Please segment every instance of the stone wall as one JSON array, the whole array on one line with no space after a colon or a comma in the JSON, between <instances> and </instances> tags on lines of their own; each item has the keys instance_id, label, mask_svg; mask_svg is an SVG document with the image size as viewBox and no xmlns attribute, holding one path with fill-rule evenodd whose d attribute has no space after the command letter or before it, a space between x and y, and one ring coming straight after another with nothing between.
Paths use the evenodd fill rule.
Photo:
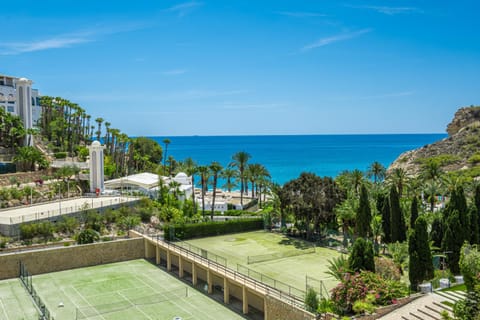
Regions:
<instances>
[{"instance_id":1,"label":"stone wall","mask_svg":"<svg viewBox=\"0 0 480 320\"><path fill-rule=\"evenodd\" d=\"M310 320L315 319L315 315L306 311L292 306L292 305L288 304L276 299L269 296L265 296L266 307L265 314L265 320L277 320L281 319L298 320Z\"/></svg>"},{"instance_id":2,"label":"stone wall","mask_svg":"<svg viewBox=\"0 0 480 320\"><path fill-rule=\"evenodd\" d=\"M144 258L145 253L144 238L136 238L89 244L24 252L0 254L0 280L19 277L19 262L23 261L30 273L34 275L78 268L123 261Z\"/></svg>"}]
</instances>

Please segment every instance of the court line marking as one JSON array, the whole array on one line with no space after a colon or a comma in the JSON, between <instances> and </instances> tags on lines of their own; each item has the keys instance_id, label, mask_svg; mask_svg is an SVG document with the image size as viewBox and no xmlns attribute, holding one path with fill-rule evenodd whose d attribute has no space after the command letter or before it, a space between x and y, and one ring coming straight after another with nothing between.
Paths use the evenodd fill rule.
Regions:
<instances>
[{"instance_id":1,"label":"court line marking","mask_svg":"<svg viewBox=\"0 0 480 320\"><path fill-rule=\"evenodd\" d=\"M119 292L117 292L120 296L129 302L135 309L139 311L147 317L148 319L153 320L153 318L152 318L142 310L135 305L132 301L125 296L123 295Z\"/></svg>"},{"instance_id":2,"label":"court line marking","mask_svg":"<svg viewBox=\"0 0 480 320\"><path fill-rule=\"evenodd\" d=\"M2 308L4 314L7 320L8 320L10 319L7 314L6 311L6 309L1 298L0 299L0 305Z\"/></svg>"},{"instance_id":3,"label":"court line marking","mask_svg":"<svg viewBox=\"0 0 480 320\"><path fill-rule=\"evenodd\" d=\"M184 311L188 316L190 318L194 316L190 311L189 311L182 307L184 306L177 304L174 299L170 300L166 300L169 302L176 305L180 309ZM135 278L149 287L155 292L156 292L160 294L164 294L160 292L156 290L156 289L146 282L141 278L140 278L136 275L134 275ZM198 312L199 311L207 316L207 318L210 318L210 316L204 312L199 310L195 310ZM191 303L187 303L191 306L193 306ZM177 281L179 280L175 278ZM188 300L186 301L188 302Z\"/></svg>"},{"instance_id":4,"label":"court line marking","mask_svg":"<svg viewBox=\"0 0 480 320\"><path fill-rule=\"evenodd\" d=\"M82 299L92 308L93 308L102 319L106 320L96 308L91 304L90 304L88 300L87 301L85 297L83 297L83 296L75 287L71 285L70 287L79 295L81 299Z\"/></svg>"}]
</instances>

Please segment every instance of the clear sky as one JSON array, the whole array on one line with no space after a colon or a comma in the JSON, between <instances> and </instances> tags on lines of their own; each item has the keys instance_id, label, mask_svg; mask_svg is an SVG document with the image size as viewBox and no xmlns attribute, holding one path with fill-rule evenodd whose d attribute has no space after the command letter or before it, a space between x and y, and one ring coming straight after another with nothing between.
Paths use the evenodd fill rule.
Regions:
<instances>
[{"instance_id":1,"label":"clear sky","mask_svg":"<svg viewBox=\"0 0 480 320\"><path fill-rule=\"evenodd\" d=\"M0 8L0 73L33 79L41 94L63 97L79 104L94 117L102 117L128 135L155 135L164 136L187 135L297 134L357 133L425 133L442 132L459 107L480 104L480 4L479 0L439 1L415 0L289 0L216 0L172 1L28 0L24 1L2 1Z\"/></svg>"}]
</instances>

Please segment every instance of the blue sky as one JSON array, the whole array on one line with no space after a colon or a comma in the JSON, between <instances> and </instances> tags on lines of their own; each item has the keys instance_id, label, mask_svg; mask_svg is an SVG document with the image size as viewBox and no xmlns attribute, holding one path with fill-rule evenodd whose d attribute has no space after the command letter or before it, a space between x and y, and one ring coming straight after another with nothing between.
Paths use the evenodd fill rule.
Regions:
<instances>
[{"instance_id":1,"label":"blue sky","mask_svg":"<svg viewBox=\"0 0 480 320\"><path fill-rule=\"evenodd\" d=\"M94 117L102 117L129 135L155 135L164 136L187 135L297 134L357 133L419 133L442 132L459 107L480 104L480 21L477 15L480 10L480 3L475 0L446 1L366 0L226 1L158 1L37 0L18 3L14 1L2 2L0 42L0 73L33 79L42 94L64 97L79 104Z\"/></svg>"}]
</instances>

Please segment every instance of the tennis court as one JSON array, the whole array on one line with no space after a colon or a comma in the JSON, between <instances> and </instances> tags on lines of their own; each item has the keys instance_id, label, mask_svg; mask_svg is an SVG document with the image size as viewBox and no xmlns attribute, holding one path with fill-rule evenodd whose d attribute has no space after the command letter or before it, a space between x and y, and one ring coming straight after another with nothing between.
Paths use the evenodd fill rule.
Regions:
<instances>
[{"instance_id":1,"label":"tennis court","mask_svg":"<svg viewBox=\"0 0 480 320\"><path fill-rule=\"evenodd\" d=\"M305 291L306 285L306 275L322 281L328 291L336 285L337 281L326 273L328 265L328 260L341 255L337 251L321 247L316 247L313 253L311 249L311 244L302 240L289 238L281 234L262 231L257 231L189 240L187 242L225 258L229 267L236 270L238 264L260 273L266 276L290 285L295 288Z\"/></svg>"},{"instance_id":2,"label":"tennis court","mask_svg":"<svg viewBox=\"0 0 480 320\"><path fill-rule=\"evenodd\" d=\"M55 319L87 319L98 320L163 319L167 320L176 319L244 319L241 315L237 314L160 269L145 260L135 260L130 261L33 276L33 285Z\"/></svg>"},{"instance_id":3,"label":"tennis court","mask_svg":"<svg viewBox=\"0 0 480 320\"><path fill-rule=\"evenodd\" d=\"M16 279L12 279L0 281L0 319L11 320L33 319L38 319L38 313L29 295L18 278Z\"/></svg>"}]
</instances>

